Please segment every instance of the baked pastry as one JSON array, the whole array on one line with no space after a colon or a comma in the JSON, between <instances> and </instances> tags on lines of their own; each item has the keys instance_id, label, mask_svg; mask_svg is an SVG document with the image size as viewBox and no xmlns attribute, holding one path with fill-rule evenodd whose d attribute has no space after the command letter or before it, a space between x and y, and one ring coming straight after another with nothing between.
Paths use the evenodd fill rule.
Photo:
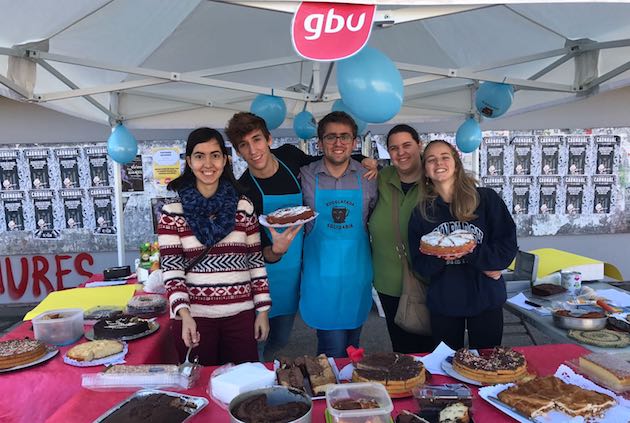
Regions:
<instances>
[{"instance_id":1,"label":"baked pastry","mask_svg":"<svg viewBox=\"0 0 630 423\"><path fill-rule=\"evenodd\" d=\"M607 384L607 386L619 392L627 390L630 386L630 357L627 355L603 353L592 353L579 358L579 367L587 373L591 374Z\"/></svg>"},{"instance_id":2,"label":"baked pastry","mask_svg":"<svg viewBox=\"0 0 630 423\"><path fill-rule=\"evenodd\" d=\"M593 345L605 348L623 348L630 345L630 335L626 333L605 329L600 330L590 331L572 330L568 331L568 336L582 343Z\"/></svg>"},{"instance_id":3,"label":"baked pastry","mask_svg":"<svg viewBox=\"0 0 630 423\"><path fill-rule=\"evenodd\" d=\"M548 376L535 379L512 386L498 394L498 398L507 405L532 418L543 415L552 410L557 410L573 416L581 416L585 418L589 418L601 415L606 410L616 404L615 400L607 395L584 389L576 385L568 384L553 376Z\"/></svg>"},{"instance_id":4,"label":"baked pastry","mask_svg":"<svg viewBox=\"0 0 630 423\"><path fill-rule=\"evenodd\" d=\"M97 340L80 344L73 347L66 353L68 358L78 361L91 361L107 357L119 353L123 351L124 345L122 342L114 340Z\"/></svg>"},{"instance_id":5,"label":"baked pastry","mask_svg":"<svg viewBox=\"0 0 630 423\"><path fill-rule=\"evenodd\" d=\"M624 319L619 319L611 316L607 318L607 325L612 329L624 332L630 332L630 323L629 323Z\"/></svg>"},{"instance_id":6,"label":"baked pastry","mask_svg":"<svg viewBox=\"0 0 630 423\"><path fill-rule=\"evenodd\" d=\"M339 410L352 410L369 409L373 409L380 408L379 404L376 400L372 399L362 398L356 399L340 399L335 401L331 403L332 408Z\"/></svg>"},{"instance_id":7,"label":"baked pastry","mask_svg":"<svg viewBox=\"0 0 630 423\"><path fill-rule=\"evenodd\" d=\"M328 387L337 383L337 380L326 355L322 354L316 357L304 356L304 362L313 393L316 396L325 395Z\"/></svg>"},{"instance_id":8,"label":"baked pastry","mask_svg":"<svg viewBox=\"0 0 630 423\"><path fill-rule=\"evenodd\" d=\"M142 374L146 373L153 374L159 373L176 374L179 372L179 368L177 365L155 364L149 365L113 365L106 368L105 373L112 374Z\"/></svg>"},{"instance_id":9,"label":"baked pastry","mask_svg":"<svg viewBox=\"0 0 630 423\"><path fill-rule=\"evenodd\" d=\"M531 288L532 294L539 296L548 296L566 292L566 288L559 285L547 283L535 285Z\"/></svg>"},{"instance_id":10,"label":"baked pastry","mask_svg":"<svg viewBox=\"0 0 630 423\"><path fill-rule=\"evenodd\" d=\"M149 330L149 326L147 321L134 316L123 315L118 317L102 319L96 322L93 327L94 333L94 337L97 339L119 339L123 337L132 336L145 332Z\"/></svg>"},{"instance_id":11,"label":"baked pastry","mask_svg":"<svg viewBox=\"0 0 630 423\"><path fill-rule=\"evenodd\" d=\"M462 230L456 230L447 235L437 231L431 232L421 237L420 251L424 254L436 256L446 256L470 253L476 245L475 236L470 232Z\"/></svg>"},{"instance_id":12,"label":"baked pastry","mask_svg":"<svg viewBox=\"0 0 630 423\"><path fill-rule=\"evenodd\" d=\"M153 394L135 397L101 421L103 423L125 423L137 421L142 421L160 423L175 423L182 422L189 417L193 411L197 408L197 405L190 401L186 401L185 399L165 394L157 394Z\"/></svg>"},{"instance_id":13,"label":"baked pastry","mask_svg":"<svg viewBox=\"0 0 630 423\"><path fill-rule=\"evenodd\" d=\"M166 307L166 299L162 295L156 294L147 294L143 295L138 295L133 297L127 304L127 312L132 315L160 313L165 311Z\"/></svg>"},{"instance_id":14,"label":"baked pastry","mask_svg":"<svg viewBox=\"0 0 630 423\"><path fill-rule=\"evenodd\" d=\"M304 380L304 376L301 370L297 367L287 367L285 368L279 368L276 370L277 380L280 385L288 387L292 387L301 391L305 392Z\"/></svg>"},{"instance_id":15,"label":"baked pastry","mask_svg":"<svg viewBox=\"0 0 630 423\"><path fill-rule=\"evenodd\" d=\"M45 355L47 351L46 345L39 341L27 338L25 339L19 339L4 341L0 341L0 369L5 369L30 363Z\"/></svg>"},{"instance_id":16,"label":"baked pastry","mask_svg":"<svg viewBox=\"0 0 630 423\"><path fill-rule=\"evenodd\" d=\"M527 375L527 364L525 358L521 353L506 347L495 347L490 353L482 356L474 354L469 350L465 348L459 350L454 354L452 365L454 370L466 377L480 382L484 384L491 384L513 382Z\"/></svg>"},{"instance_id":17,"label":"baked pastry","mask_svg":"<svg viewBox=\"0 0 630 423\"><path fill-rule=\"evenodd\" d=\"M468 408L467 406L460 402L449 405L439 412L439 423L468 423L470 420Z\"/></svg>"},{"instance_id":18,"label":"baked pastry","mask_svg":"<svg viewBox=\"0 0 630 423\"><path fill-rule=\"evenodd\" d=\"M300 220L305 220L309 219L314 216L313 210L308 206L297 206L295 207L291 207L279 209L267 215L266 219L269 224L291 224L296 222Z\"/></svg>"},{"instance_id":19,"label":"baked pastry","mask_svg":"<svg viewBox=\"0 0 630 423\"><path fill-rule=\"evenodd\" d=\"M384 385L389 395L399 395L408 393L415 387L424 384L426 377L426 373L423 363L414 359L414 357L397 353L381 352L382 353L366 354L355 366L352 377L352 382L376 382Z\"/></svg>"}]
</instances>

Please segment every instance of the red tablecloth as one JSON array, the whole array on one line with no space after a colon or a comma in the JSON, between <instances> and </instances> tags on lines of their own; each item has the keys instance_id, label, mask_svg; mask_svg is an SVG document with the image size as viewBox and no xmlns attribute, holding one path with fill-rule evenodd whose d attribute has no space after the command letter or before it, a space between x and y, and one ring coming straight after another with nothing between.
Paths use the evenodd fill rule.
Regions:
<instances>
[{"instance_id":1,"label":"red tablecloth","mask_svg":"<svg viewBox=\"0 0 630 423\"><path fill-rule=\"evenodd\" d=\"M82 391L81 382L81 374L102 371L102 366L81 368L65 364L62 357L73 345L62 347L57 355L48 361L30 368L0 374L0 423L31 423L42 422L54 413L63 404ZM127 364L146 364L177 363L177 357L170 334L170 321L167 313L156 319L161 328L152 335L129 342L129 351L126 357ZM0 339L0 340L19 339L26 337L34 338L31 321L22 324ZM85 342L84 338L78 342ZM72 422L71 419L64 422Z\"/></svg>"},{"instance_id":2,"label":"red tablecloth","mask_svg":"<svg viewBox=\"0 0 630 423\"><path fill-rule=\"evenodd\" d=\"M78 393L58 409L46 422L50 423L55 422L91 422L106 411L132 394L131 392L96 392L81 388ZM586 349L574 344L556 344L549 345L514 348L525 354L529 365L529 369L540 375L554 374L558 366L565 361L573 359L590 352ZM476 422L487 422L514 421L509 417L479 398L475 387L472 413ZM215 423L228 422L229 418L228 413L210 400L210 404L190 421L193 422L211 422ZM202 374L195 387L189 390L180 391L190 395L208 397L206 391L209 377L214 368L202 368ZM412 398L394 400L395 411L391 415L396 416L402 409L417 410L417 406ZM312 419L315 423L324 422L325 400L316 400L314 404ZM458 382L448 376L434 375L430 382L436 384ZM340 368L349 362L347 358L336 361Z\"/></svg>"}]
</instances>

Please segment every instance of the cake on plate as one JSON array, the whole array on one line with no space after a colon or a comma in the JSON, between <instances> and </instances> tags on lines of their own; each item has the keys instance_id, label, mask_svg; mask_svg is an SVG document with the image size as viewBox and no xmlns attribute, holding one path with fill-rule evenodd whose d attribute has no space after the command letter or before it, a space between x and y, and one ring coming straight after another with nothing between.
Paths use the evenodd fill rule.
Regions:
<instances>
[{"instance_id":1,"label":"cake on plate","mask_svg":"<svg viewBox=\"0 0 630 423\"><path fill-rule=\"evenodd\" d=\"M163 313L166 309L166 300L161 294L147 294L143 295L136 295L127 303L127 313L134 315Z\"/></svg>"},{"instance_id":2,"label":"cake on plate","mask_svg":"<svg viewBox=\"0 0 630 423\"><path fill-rule=\"evenodd\" d=\"M538 378L511 386L498 394L499 400L522 413L532 418L545 415L548 411L556 410L567 414L573 417L578 416L590 418L602 415L609 408L616 405L616 401L608 395L584 389L578 386L566 383L554 376L549 376Z\"/></svg>"},{"instance_id":3,"label":"cake on plate","mask_svg":"<svg viewBox=\"0 0 630 423\"><path fill-rule=\"evenodd\" d=\"M94 337L97 339L119 339L125 337L137 335L149 331L149 326L148 321L134 316L123 315L121 316L109 319L108 318L99 320L95 323L93 328L94 332Z\"/></svg>"},{"instance_id":4,"label":"cake on plate","mask_svg":"<svg viewBox=\"0 0 630 423\"><path fill-rule=\"evenodd\" d=\"M118 409L101 421L103 423L125 423L135 421L170 422L176 423L182 422L189 417L197 408L196 403L188 402L184 399L165 394L156 393L148 395L136 397L125 403Z\"/></svg>"},{"instance_id":5,"label":"cake on plate","mask_svg":"<svg viewBox=\"0 0 630 423\"><path fill-rule=\"evenodd\" d=\"M91 341L74 346L66 354L66 356L71 359L76 361L87 362L107 357L122 352L124 348L124 344L122 342L114 340L98 340L94 341Z\"/></svg>"},{"instance_id":6,"label":"cake on plate","mask_svg":"<svg viewBox=\"0 0 630 423\"><path fill-rule=\"evenodd\" d=\"M439 423L467 423L470 421L469 412L469 408L464 404L460 402L446 406L439 414Z\"/></svg>"},{"instance_id":7,"label":"cake on plate","mask_svg":"<svg viewBox=\"0 0 630 423\"><path fill-rule=\"evenodd\" d=\"M579 358L579 365L580 369L593 376L599 379L612 389L618 392L622 392L630 389L630 356L626 354L592 353Z\"/></svg>"},{"instance_id":8,"label":"cake on plate","mask_svg":"<svg viewBox=\"0 0 630 423\"><path fill-rule=\"evenodd\" d=\"M300 356L294 359L287 357L279 357L280 364L276 370L277 380L280 385L297 389L307 393L313 396L320 396L325 395L326 390L329 386L337 383L337 379L330 363L328 359L323 353L316 357L308 356ZM305 384L305 378L307 378L311 388L311 392L307 392L308 390Z\"/></svg>"},{"instance_id":9,"label":"cake on plate","mask_svg":"<svg viewBox=\"0 0 630 423\"><path fill-rule=\"evenodd\" d=\"M518 380L527 375L527 365L524 355L510 348L504 347L495 347L487 354L477 355L465 348L458 350L453 357L452 365L454 370L458 373L468 378L479 382L483 384L491 384L512 382Z\"/></svg>"},{"instance_id":10,"label":"cake on plate","mask_svg":"<svg viewBox=\"0 0 630 423\"><path fill-rule=\"evenodd\" d=\"M314 216L313 210L308 206L296 206L294 207L290 207L279 209L271 213L267 214L266 219L268 224L290 224L294 223L298 221L305 220L309 219Z\"/></svg>"},{"instance_id":11,"label":"cake on plate","mask_svg":"<svg viewBox=\"0 0 630 423\"><path fill-rule=\"evenodd\" d=\"M436 256L444 256L464 254L471 252L476 245L475 236L470 232L463 230L456 230L447 235L437 231L431 232L421 237L420 251L425 254Z\"/></svg>"},{"instance_id":12,"label":"cake on plate","mask_svg":"<svg viewBox=\"0 0 630 423\"><path fill-rule=\"evenodd\" d=\"M4 341L0 342L0 369L6 369L30 363L45 355L47 351L46 345L39 341L26 338L28 339L19 339Z\"/></svg>"},{"instance_id":13,"label":"cake on plate","mask_svg":"<svg viewBox=\"0 0 630 423\"><path fill-rule=\"evenodd\" d=\"M413 356L387 352L381 352L379 353L367 354L359 361L355 365L352 377L352 382L376 382L384 385L387 391L391 395L404 395L408 393L415 387L425 383L426 377L425 369L422 362L415 360Z\"/></svg>"}]
</instances>

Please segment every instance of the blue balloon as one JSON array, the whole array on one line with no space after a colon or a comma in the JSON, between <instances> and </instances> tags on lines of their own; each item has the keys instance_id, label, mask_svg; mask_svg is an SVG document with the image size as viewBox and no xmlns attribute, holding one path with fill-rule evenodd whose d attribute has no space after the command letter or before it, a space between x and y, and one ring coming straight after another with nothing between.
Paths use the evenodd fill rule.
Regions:
<instances>
[{"instance_id":1,"label":"blue balloon","mask_svg":"<svg viewBox=\"0 0 630 423\"><path fill-rule=\"evenodd\" d=\"M333 111L341 111L346 113L350 115L354 120L357 125L358 129L357 131L358 135L364 135L367 128L367 123L364 121L356 117L352 111L346 105L343 100L339 99L334 102L332 108Z\"/></svg>"},{"instance_id":2,"label":"blue balloon","mask_svg":"<svg viewBox=\"0 0 630 423\"><path fill-rule=\"evenodd\" d=\"M108 139L107 147L108 153L112 159L118 163L123 164L131 162L136 157L138 150L138 145L135 138L123 124L118 124L114 129Z\"/></svg>"},{"instance_id":3,"label":"blue balloon","mask_svg":"<svg viewBox=\"0 0 630 423\"><path fill-rule=\"evenodd\" d=\"M480 146L482 139L482 133L478 123L474 118L468 118L458 129L456 135L456 145L462 152L467 153L473 152L475 150Z\"/></svg>"},{"instance_id":4,"label":"blue balloon","mask_svg":"<svg viewBox=\"0 0 630 423\"><path fill-rule=\"evenodd\" d=\"M314 138L317 134L317 125L316 121L314 117L310 112L306 111L302 111L294 117L293 123L293 127L296 134L299 138L306 139Z\"/></svg>"},{"instance_id":5,"label":"blue balloon","mask_svg":"<svg viewBox=\"0 0 630 423\"><path fill-rule=\"evenodd\" d=\"M269 130L275 129L279 127L285 119L287 110L284 100L280 97L260 94L255 98L250 107L250 112L264 119Z\"/></svg>"},{"instance_id":6,"label":"blue balloon","mask_svg":"<svg viewBox=\"0 0 630 423\"><path fill-rule=\"evenodd\" d=\"M337 84L343 100L356 117L371 123L382 123L391 119L400 111L404 98L403 82L399 71L389 57L377 49L367 46L350 58L338 62L337 71Z\"/></svg>"},{"instance_id":7,"label":"blue balloon","mask_svg":"<svg viewBox=\"0 0 630 423\"><path fill-rule=\"evenodd\" d=\"M475 102L477 110L486 118L495 118L505 114L512 104L514 91L512 85L492 82L483 82L476 91L476 98Z\"/></svg>"}]
</instances>

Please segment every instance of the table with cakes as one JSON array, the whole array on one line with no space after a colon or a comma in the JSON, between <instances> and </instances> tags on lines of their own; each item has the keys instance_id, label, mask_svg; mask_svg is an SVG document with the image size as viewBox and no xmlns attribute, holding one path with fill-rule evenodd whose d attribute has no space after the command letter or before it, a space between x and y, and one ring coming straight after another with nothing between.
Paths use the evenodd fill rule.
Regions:
<instances>
[{"instance_id":1,"label":"table with cakes","mask_svg":"<svg viewBox=\"0 0 630 423\"><path fill-rule=\"evenodd\" d=\"M276 357L273 363L243 363L212 367L198 366L193 353L179 364L174 350L165 294L145 292L133 279L109 287L97 277L84 286L51 294L26 316L27 321L0 340L0 422L190 422L297 423L307 422L346 423L451 423L517 421L564 422L575 417L590 421L630 421L630 401L625 397L630 388L630 358L611 349L596 353L576 343L507 348L500 346L487 350L451 349L442 342L431 354L409 355L392 352L368 352L350 347L347 358L333 358L324 356ZM622 319L621 311L602 302L599 311L585 311L576 307L556 310L562 317L583 323L604 316ZM427 242L440 244L445 242L451 254L454 248L468 248L469 236L458 232L458 240L448 240L436 235L427 237Z\"/></svg>"}]
</instances>

